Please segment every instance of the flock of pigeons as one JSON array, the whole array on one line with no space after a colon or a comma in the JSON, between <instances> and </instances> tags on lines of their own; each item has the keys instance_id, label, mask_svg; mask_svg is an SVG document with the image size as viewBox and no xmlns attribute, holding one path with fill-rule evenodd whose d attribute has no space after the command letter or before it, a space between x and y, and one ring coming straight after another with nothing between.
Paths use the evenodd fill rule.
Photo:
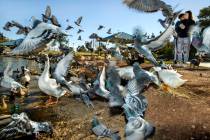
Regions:
<instances>
[{"instance_id":1,"label":"flock of pigeons","mask_svg":"<svg viewBox=\"0 0 210 140\"><path fill-rule=\"evenodd\" d=\"M174 12L171 6L160 0L124 0L124 2L128 7L136 9L143 12L155 12L160 10L166 18L163 20L159 20L166 30L159 35L159 36L147 41L140 30L136 29L133 36L134 43L134 47L139 54L144 56L149 61L153 64L153 66L150 71L142 69L138 62L135 62L132 66L120 67L116 66L116 61L111 60L104 61L104 68L96 68L98 71L96 79L88 80L85 76L77 77L68 77L67 74L74 60L74 53L70 52L58 62L56 68L50 73L50 58L45 54L45 66L38 80L38 86L42 92L49 96L47 104L56 104L59 100L59 98L69 93L80 99L89 107L95 108L91 99L98 96L107 100L110 108L122 108L124 111L125 117L127 121L125 128L125 138L128 140L142 140L146 139L154 133L155 127L144 119L144 115L148 105L148 101L143 95L150 85L155 85L164 89L177 88L185 83L186 80L181 79L182 76L163 62L158 62L151 52L161 49L165 41L175 34L173 23L177 16L181 12ZM42 21L32 17L33 23L33 27L25 27L14 21L6 23L4 29L9 31L11 27L19 27L17 34L26 34L25 38L20 41L15 48L11 51L11 55L28 55L38 53L46 48L46 44L63 36L67 36L67 33L61 29L61 26L55 16L51 14L51 10L48 5L45 12L42 16L43 17ZM18 114L14 114L11 116L12 120L6 127L0 130L0 139L12 137L20 133L26 135L37 134L40 132L52 133L52 127L50 123L44 122L43 123L31 121L25 113ZM23 68L23 74L21 79L24 79L24 84L20 83L11 76L11 66L8 65L1 80L1 86L16 92L19 89L25 89L30 81L30 78L27 70ZM206 54L210 52L209 32L210 28L206 28L202 32L198 24L193 30L193 42L199 53L204 53ZM120 136L115 132L109 129L94 116L92 122L92 131L99 137L109 137L114 140L119 140ZM121 60L125 59L118 48L113 56ZM83 17L79 17L75 23L79 28ZM71 30L73 27L69 24L65 30ZM101 25L98 28L99 31L105 27ZM78 34L85 30L79 29ZM109 29L107 33L111 34L111 29ZM122 85L122 80L127 81ZM52 98L56 98L55 102Z\"/></svg>"}]
</instances>

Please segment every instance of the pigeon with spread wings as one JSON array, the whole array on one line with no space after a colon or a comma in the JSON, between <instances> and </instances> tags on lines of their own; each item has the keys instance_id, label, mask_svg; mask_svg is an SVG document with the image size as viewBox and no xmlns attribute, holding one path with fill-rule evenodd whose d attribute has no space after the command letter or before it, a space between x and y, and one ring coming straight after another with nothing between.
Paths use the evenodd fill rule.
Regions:
<instances>
[{"instance_id":1,"label":"pigeon with spread wings","mask_svg":"<svg viewBox=\"0 0 210 140\"><path fill-rule=\"evenodd\" d=\"M66 36L68 35L57 26L50 24L42 22L36 19L34 19L32 30L30 31L24 39L21 44L14 49L12 50L11 54L14 55L27 55L32 53L36 53L41 51L46 48L46 44L47 44L54 39L55 39L62 36Z\"/></svg>"}]
</instances>

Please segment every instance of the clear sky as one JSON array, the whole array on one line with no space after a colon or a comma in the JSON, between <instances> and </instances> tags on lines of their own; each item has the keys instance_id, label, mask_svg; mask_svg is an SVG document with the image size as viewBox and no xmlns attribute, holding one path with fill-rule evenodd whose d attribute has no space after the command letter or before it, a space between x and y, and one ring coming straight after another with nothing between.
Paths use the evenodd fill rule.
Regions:
<instances>
[{"instance_id":1,"label":"clear sky","mask_svg":"<svg viewBox=\"0 0 210 140\"><path fill-rule=\"evenodd\" d=\"M142 28L146 32L158 34L160 30L164 30L157 21L159 18L163 18L161 12L150 14L141 13L137 11L130 9L122 3L122 0L0 0L0 32L2 32L8 37L12 39L17 39L23 36L16 35L16 30L13 29L11 32L4 31L2 28L6 22L11 20L15 20L19 22L24 25L30 25L30 17L34 16L39 19L41 19L41 14L44 13L46 6L49 5L51 6L52 12L58 19L61 24L63 29L65 29L67 25L66 19L69 19L71 25L76 26L72 23L80 16L83 16L82 27L85 31L85 32L81 34L83 41L77 41L78 36L76 32L78 28L75 29L69 32L74 37L69 37L70 41L76 44L81 44L84 40L88 40L89 35L94 32L103 37L107 36L106 32L108 28L112 28L112 32L117 32L121 31L129 33L132 33L133 29L138 26ZM180 5L175 9L179 10L183 9L183 11L189 10L193 11L195 17L197 16L200 8L206 7L210 5L210 0L162 0L173 6ZM99 24L103 25L107 28L100 31L96 31Z\"/></svg>"}]
</instances>

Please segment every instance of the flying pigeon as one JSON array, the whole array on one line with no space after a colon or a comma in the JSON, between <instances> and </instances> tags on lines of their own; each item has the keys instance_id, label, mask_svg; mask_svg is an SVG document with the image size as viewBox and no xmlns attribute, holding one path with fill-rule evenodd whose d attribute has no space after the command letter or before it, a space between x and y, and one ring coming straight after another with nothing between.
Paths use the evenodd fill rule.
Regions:
<instances>
[{"instance_id":1,"label":"flying pigeon","mask_svg":"<svg viewBox=\"0 0 210 140\"><path fill-rule=\"evenodd\" d=\"M33 135L33 134L37 135L41 132L50 133L52 133L53 129L51 124L47 122L37 122L30 120L26 114L27 113L22 113L20 114L14 114L11 116L12 122L8 124L8 125L1 129L0 134L0 139L8 139L13 138L17 136Z\"/></svg>"},{"instance_id":2,"label":"flying pigeon","mask_svg":"<svg viewBox=\"0 0 210 140\"><path fill-rule=\"evenodd\" d=\"M139 117L133 117L129 119L126 125L125 130L125 139L128 140L145 140L149 137L153 135L154 135L155 131L155 127L145 120L143 118Z\"/></svg>"},{"instance_id":3,"label":"flying pigeon","mask_svg":"<svg viewBox=\"0 0 210 140\"><path fill-rule=\"evenodd\" d=\"M32 29L27 35L24 39L22 43L14 49L12 50L11 54L14 55L27 55L32 53L39 52L46 48L46 44L47 44L53 40L51 39L55 39L60 36L64 36L68 35L64 32L58 27L51 24L45 23L35 19L33 23L33 27Z\"/></svg>"},{"instance_id":4,"label":"flying pigeon","mask_svg":"<svg viewBox=\"0 0 210 140\"><path fill-rule=\"evenodd\" d=\"M111 27L107 32L107 34L112 34L111 31Z\"/></svg>"},{"instance_id":5,"label":"flying pigeon","mask_svg":"<svg viewBox=\"0 0 210 140\"><path fill-rule=\"evenodd\" d=\"M73 60L73 53L71 52L68 54L62 59L58 62L54 72L53 75L53 76L60 85L66 88L70 91L71 91L71 90L68 83L65 78L67 74L68 69Z\"/></svg>"},{"instance_id":6,"label":"flying pigeon","mask_svg":"<svg viewBox=\"0 0 210 140\"><path fill-rule=\"evenodd\" d=\"M199 24L198 24L193 27L192 28L190 32L192 43L192 45L196 48L197 52L197 55L203 56L207 55L210 56L210 26L209 26L204 29L203 28L203 33Z\"/></svg>"},{"instance_id":7,"label":"flying pigeon","mask_svg":"<svg viewBox=\"0 0 210 140\"><path fill-rule=\"evenodd\" d=\"M109 106L112 107L122 107L123 103L124 105L124 100L122 95L120 91L120 85L121 81L120 76L119 76L115 66L109 66L109 67L107 71L107 77L108 77L106 81L107 85L108 86L106 86L109 91L110 91L109 98Z\"/></svg>"},{"instance_id":8,"label":"flying pigeon","mask_svg":"<svg viewBox=\"0 0 210 140\"><path fill-rule=\"evenodd\" d=\"M113 56L119 60L121 61L125 58L124 57L121 53L120 49L117 45L116 48L112 49L110 49L111 51L112 56Z\"/></svg>"},{"instance_id":9,"label":"flying pigeon","mask_svg":"<svg viewBox=\"0 0 210 140\"><path fill-rule=\"evenodd\" d=\"M4 25L3 29L7 31L10 31L10 28L14 26L14 24L10 22L8 22Z\"/></svg>"},{"instance_id":10,"label":"flying pigeon","mask_svg":"<svg viewBox=\"0 0 210 140\"><path fill-rule=\"evenodd\" d=\"M102 25L99 25L98 29L96 30L100 30L104 28L106 28Z\"/></svg>"},{"instance_id":11,"label":"flying pigeon","mask_svg":"<svg viewBox=\"0 0 210 140\"><path fill-rule=\"evenodd\" d=\"M73 27L69 25L68 25L66 29L66 30L70 30L74 28L75 27Z\"/></svg>"},{"instance_id":12,"label":"flying pigeon","mask_svg":"<svg viewBox=\"0 0 210 140\"><path fill-rule=\"evenodd\" d=\"M172 7L164 2L165 1L159 0L123 0L124 3L130 8L135 9L141 12L151 13L153 12L162 11L163 16L167 17L166 18L166 20L171 21L170 19L172 19L174 14L173 11Z\"/></svg>"},{"instance_id":13,"label":"flying pigeon","mask_svg":"<svg viewBox=\"0 0 210 140\"><path fill-rule=\"evenodd\" d=\"M82 16L78 18L74 23L78 26L80 26L81 22L83 18Z\"/></svg>"},{"instance_id":14,"label":"flying pigeon","mask_svg":"<svg viewBox=\"0 0 210 140\"><path fill-rule=\"evenodd\" d=\"M155 66L159 66L159 64L153 55L151 51L152 49L152 51L156 51L160 49L164 46L163 44L172 36L175 31L175 30L172 24L171 23L162 34L155 38L145 42L142 41L143 36L139 30L135 30L134 39L134 46L137 51L141 54ZM175 17L174 18L175 20Z\"/></svg>"},{"instance_id":15,"label":"flying pigeon","mask_svg":"<svg viewBox=\"0 0 210 140\"><path fill-rule=\"evenodd\" d=\"M56 26L61 27L61 26L57 19L53 14L52 17L50 19L52 24Z\"/></svg>"},{"instance_id":16,"label":"flying pigeon","mask_svg":"<svg viewBox=\"0 0 210 140\"><path fill-rule=\"evenodd\" d=\"M112 139L113 140L119 140L121 139L119 135L117 133L119 132L114 132L106 127L105 125L100 122L99 121L94 115L92 122L92 130L94 134L99 138L97 139L104 137L108 137Z\"/></svg>"},{"instance_id":17,"label":"flying pigeon","mask_svg":"<svg viewBox=\"0 0 210 140\"><path fill-rule=\"evenodd\" d=\"M77 33L77 34L81 34L79 33L84 32L84 30L80 29L79 29Z\"/></svg>"},{"instance_id":18,"label":"flying pigeon","mask_svg":"<svg viewBox=\"0 0 210 140\"><path fill-rule=\"evenodd\" d=\"M45 12L45 14L42 14L43 22L47 23L48 21L51 17L51 10L50 6L47 6Z\"/></svg>"},{"instance_id":19,"label":"flying pigeon","mask_svg":"<svg viewBox=\"0 0 210 140\"><path fill-rule=\"evenodd\" d=\"M80 35L78 38L78 40L80 40L81 42L82 39Z\"/></svg>"},{"instance_id":20,"label":"flying pigeon","mask_svg":"<svg viewBox=\"0 0 210 140\"><path fill-rule=\"evenodd\" d=\"M109 99L109 95L110 91L107 90L105 86L106 74L106 69L107 68L103 67L102 71L99 73L97 78L94 82L94 84L93 82L95 92L97 95L102 97L106 99Z\"/></svg>"},{"instance_id":21,"label":"flying pigeon","mask_svg":"<svg viewBox=\"0 0 210 140\"><path fill-rule=\"evenodd\" d=\"M0 46L5 46L12 47L16 47L20 45L24 39L19 39L15 40L12 40L5 42L0 43Z\"/></svg>"}]
</instances>

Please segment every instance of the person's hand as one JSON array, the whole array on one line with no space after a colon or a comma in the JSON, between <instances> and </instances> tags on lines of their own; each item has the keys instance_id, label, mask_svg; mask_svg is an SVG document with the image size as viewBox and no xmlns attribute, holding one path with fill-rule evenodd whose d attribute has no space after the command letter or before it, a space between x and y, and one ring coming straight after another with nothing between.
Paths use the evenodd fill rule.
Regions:
<instances>
[{"instance_id":1,"label":"person's hand","mask_svg":"<svg viewBox=\"0 0 210 140\"><path fill-rule=\"evenodd\" d=\"M182 29L185 29L185 25L181 24L178 26Z\"/></svg>"}]
</instances>

